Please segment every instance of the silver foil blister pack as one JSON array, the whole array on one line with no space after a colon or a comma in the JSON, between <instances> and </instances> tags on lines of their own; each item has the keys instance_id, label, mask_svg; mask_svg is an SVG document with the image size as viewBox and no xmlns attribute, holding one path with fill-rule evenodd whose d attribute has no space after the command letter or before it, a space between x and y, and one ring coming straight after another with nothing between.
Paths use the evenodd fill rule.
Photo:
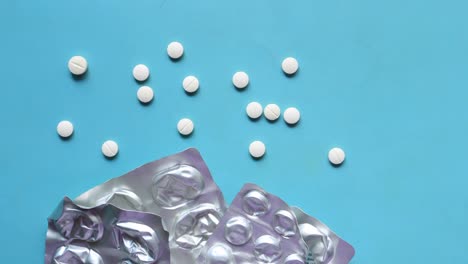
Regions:
<instances>
[{"instance_id":1,"label":"silver foil blister pack","mask_svg":"<svg viewBox=\"0 0 468 264\"><path fill-rule=\"evenodd\" d=\"M170 255L167 240L167 234L162 228L161 220L157 215L122 210L111 205L103 205L88 209L80 207L68 198L65 198L49 218L46 246L45 264L103 264L107 263L130 264L170 264Z\"/></svg>"},{"instance_id":2,"label":"silver foil blister pack","mask_svg":"<svg viewBox=\"0 0 468 264\"><path fill-rule=\"evenodd\" d=\"M93 207L103 204L110 204L122 209L156 214L161 217L164 229L169 232L169 245L171 253L171 263L193 263L204 245L215 229L226 208L225 202L222 193L213 180L211 175L199 152L195 149L189 149L180 153L149 163L122 176L111 180L88 191L79 196L74 202L84 207Z\"/></svg>"},{"instance_id":3,"label":"silver foil blister pack","mask_svg":"<svg viewBox=\"0 0 468 264\"><path fill-rule=\"evenodd\" d=\"M300 232L308 248L308 252L307 259L309 264L346 264L350 262L355 253L354 248L348 243L340 238L323 223L313 217L306 214L299 207L291 207L297 219Z\"/></svg>"},{"instance_id":4,"label":"silver foil blister pack","mask_svg":"<svg viewBox=\"0 0 468 264\"><path fill-rule=\"evenodd\" d=\"M267 192L253 184L246 184L237 195L226 212L214 234L208 241L197 263L215 264L254 263L274 263L295 264L306 263L306 256L307 248L300 234L295 215L286 203L279 198Z\"/></svg>"},{"instance_id":5,"label":"silver foil blister pack","mask_svg":"<svg viewBox=\"0 0 468 264\"><path fill-rule=\"evenodd\" d=\"M45 264L190 264L195 263L218 264L274 263L287 264L348 264L354 254L352 246L341 239L324 224L295 207L289 207L284 201L253 184L246 184L237 195L228 209L221 192L196 148L188 150L144 165L122 176L108 181L84 193L73 201L66 197L49 218L46 245Z\"/></svg>"}]
</instances>

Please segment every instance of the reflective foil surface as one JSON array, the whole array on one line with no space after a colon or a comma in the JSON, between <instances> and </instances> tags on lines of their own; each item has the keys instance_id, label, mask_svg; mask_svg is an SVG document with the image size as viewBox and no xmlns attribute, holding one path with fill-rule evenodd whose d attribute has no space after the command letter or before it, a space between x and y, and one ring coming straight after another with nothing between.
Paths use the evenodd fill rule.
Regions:
<instances>
[{"instance_id":1,"label":"reflective foil surface","mask_svg":"<svg viewBox=\"0 0 468 264\"><path fill-rule=\"evenodd\" d=\"M161 219L156 215L138 212L132 212L119 209L111 205L102 205L94 208L86 209L75 204L68 198L64 198L48 221L45 262L47 264L101 264L108 263L131 264L170 264L170 257L168 245L168 236L162 227Z\"/></svg>"},{"instance_id":2,"label":"reflective foil surface","mask_svg":"<svg viewBox=\"0 0 468 264\"><path fill-rule=\"evenodd\" d=\"M203 252L196 263L274 263L295 264L306 263L307 248L300 234L298 225L294 214L287 204L277 197L252 184L246 184L237 195L225 214L216 230L207 243Z\"/></svg>"},{"instance_id":3,"label":"reflective foil surface","mask_svg":"<svg viewBox=\"0 0 468 264\"><path fill-rule=\"evenodd\" d=\"M227 209L222 193L214 181L205 163L196 149L189 149L182 152L144 165L120 177L112 179L85 192L73 201L68 198L63 200L49 218L46 245L45 264L190 264L194 263L217 264L275 263L282 264L348 264L354 255L354 250L351 245L342 240L325 225L296 207L290 207L278 197L253 184L246 184L236 196L229 208Z\"/></svg>"},{"instance_id":4,"label":"reflective foil surface","mask_svg":"<svg viewBox=\"0 0 468 264\"><path fill-rule=\"evenodd\" d=\"M84 193L74 201L84 207L93 207L103 204L111 204L121 209L152 213L161 217L164 229L169 232L169 242L172 263L193 263L209 237L216 227L226 208L225 202L222 193L213 180L211 175L199 152L195 149L189 149L180 153L149 163L122 176L111 180Z\"/></svg>"},{"instance_id":5,"label":"reflective foil surface","mask_svg":"<svg viewBox=\"0 0 468 264\"><path fill-rule=\"evenodd\" d=\"M346 264L350 262L355 253L354 248L349 244L340 238L328 228L325 224L303 212L300 208L292 207L292 209L297 218L301 234L308 247L308 259L309 263L318 264Z\"/></svg>"}]
</instances>

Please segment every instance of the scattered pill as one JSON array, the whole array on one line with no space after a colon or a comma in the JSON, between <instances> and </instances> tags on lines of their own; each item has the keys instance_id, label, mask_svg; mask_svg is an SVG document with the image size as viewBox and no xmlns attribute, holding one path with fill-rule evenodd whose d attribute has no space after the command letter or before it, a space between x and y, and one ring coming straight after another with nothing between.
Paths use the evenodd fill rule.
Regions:
<instances>
[{"instance_id":1,"label":"scattered pill","mask_svg":"<svg viewBox=\"0 0 468 264\"><path fill-rule=\"evenodd\" d=\"M336 148L333 148L329 151L328 158L331 163L335 165L339 165L343 163L345 159L345 152L340 148L334 147Z\"/></svg>"},{"instance_id":2,"label":"scattered pill","mask_svg":"<svg viewBox=\"0 0 468 264\"><path fill-rule=\"evenodd\" d=\"M133 70L133 75L136 80L142 82L147 80L149 76L150 72L147 66L143 64L139 64L135 66Z\"/></svg>"},{"instance_id":3,"label":"scattered pill","mask_svg":"<svg viewBox=\"0 0 468 264\"><path fill-rule=\"evenodd\" d=\"M67 138L71 136L73 134L74 130L73 124L69 121L65 120L60 122L59 123L57 126L57 133L63 138Z\"/></svg>"},{"instance_id":4,"label":"scattered pill","mask_svg":"<svg viewBox=\"0 0 468 264\"><path fill-rule=\"evenodd\" d=\"M178 59L183 56L184 50L184 49L181 43L177 42L172 42L168 45L167 50L168 56L173 59Z\"/></svg>"},{"instance_id":5,"label":"scattered pill","mask_svg":"<svg viewBox=\"0 0 468 264\"><path fill-rule=\"evenodd\" d=\"M177 128L180 134L186 136L190 135L192 133L194 129L194 124L191 119L186 118L184 118L180 120L177 125Z\"/></svg>"},{"instance_id":6,"label":"scattered pill","mask_svg":"<svg viewBox=\"0 0 468 264\"><path fill-rule=\"evenodd\" d=\"M296 124L300 119L300 113L298 109L294 107L290 107L285 110L283 114L283 117L286 123L292 125Z\"/></svg>"},{"instance_id":7,"label":"scattered pill","mask_svg":"<svg viewBox=\"0 0 468 264\"><path fill-rule=\"evenodd\" d=\"M285 59L284 59L282 63L282 68L285 73L289 75L292 75L296 73L299 67L298 62L295 58L289 57Z\"/></svg>"},{"instance_id":8,"label":"scattered pill","mask_svg":"<svg viewBox=\"0 0 468 264\"><path fill-rule=\"evenodd\" d=\"M256 102L252 102L248 104L246 108L246 112L250 119L256 119L258 118L262 115L263 111L262 105L260 103Z\"/></svg>"},{"instance_id":9,"label":"scattered pill","mask_svg":"<svg viewBox=\"0 0 468 264\"><path fill-rule=\"evenodd\" d=\"M137 97L140 102L145 104L150 102L153 100L154 94L154 93L151 87L147 86L143 86L139 88L137 92Z\"/></svg>"},{"instance_id":10,"label":"scattered pill","mask_svg":"<svg viewBox=\"0 0 468 264\"><path fill-rule=\"evenodd\" d=\"M84 74L87 70L88 66L88 64L85 58L81 56L74 56L69 60L68 65L68 67L71 73L75 75L80 75Z\"/></svg>"},{"instance_id":11,"label":"scattered pill","mask_svg":"<svg viewBox=\"0 0 468 264\"><path fill-rule=\"evenodd\" d=\"M276 120L280 117L281 111L278 105L274 104L268 104L264 109L264 114L267 119L271 121L275 121Z\"/></svg>"},{"instance_id":12,"label":"scattered pill","mask_svg":"<svg viewBox=\"0 0 468 264\"><path fill-rule=\"evenodd\" d=\"M183 85L184 90L188 93L192 93L196 92L199 88L199 80L194 76L186 76L188 77L184 78L182 85Z\"/></svg>"},{"instance_id":13,"label":"scattered pill","mask_svg":"<svg viewBox=\"0 0 468 264\"><path fill-rule=\"evenodd\" d=\"M265 145L263 142L259 141L254 141L250 144L249 148L249 152L252 157L256 158L260 158L264 156L266 149Z\"/></svg>"},{"instance_id":14,"label":"scattered pill","mask_svg":"<svg viewBox=\"0 0 468 264\"><path fill-rule=\"evenodd\" d=\"M107 140L102 144L102 148L101 148L103 155L109 158L111 158L115 157L118 153L119 149L118 145L115 141L111 140Z\"/></svg>"},{"instance_id":15,"label":"scattered pill","mask_svg":"<svg viewBox=\"0 0 468 264\"><path fill-rule=\"evenodd\" d=\"M233 76L232 81L235 87L239 89L243 89L247 87L249 83L249 76L244 72L236 72Z\"/></svg>"}]
</instances>

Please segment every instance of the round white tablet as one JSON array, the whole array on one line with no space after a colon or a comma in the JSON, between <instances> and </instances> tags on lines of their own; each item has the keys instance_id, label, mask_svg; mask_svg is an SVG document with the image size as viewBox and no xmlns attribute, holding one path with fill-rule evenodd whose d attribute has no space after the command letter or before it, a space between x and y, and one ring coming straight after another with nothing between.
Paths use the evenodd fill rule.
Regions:
<instances>
[{"instance_id":1,"label":"round white tablet","mask_svg":"<svg viewBox=\"0 0 468 264\"><path fill-rule=\"evenodd\" d=\"M184 118L180 120L177 125L177 128L180 134L186 136L190 135L192 133L194 129L194 124L191 119L186 118Z\"/></svg>"},{"instance_id":2,"label":"round white tablet","mask_svg":"<svg viewBox=\"0 0 468 264\"><path fill-rule=\"evenodd\" d=\"M139 88L137 92L137 97L140 102L145 104L150 102L153 100L154 94L154 93L151 87L147 86L143 86Z\"/></svg>"},{"instance_id":3,"label":"round white tablet","mask_svg":"<svg viewBox=\"0 0 468 264\"><path fill-rule=\"evenodd\" d=\"M250 144L249 148L249 152L251 156L255 158L259 158L263 157L266 151L266 148L264 143L260 141L254 141Z\"/></svg>"},{"instance_id":4,"label":"round white tablet","mask_svg":"<svg viewBox=\"0 0 468 264\"><path fill-rule=\"evenodd\" d=\"M87 70L88 66L88 64L85 58L81 56L74 56L69 60L68 65L68 67L71 73L75 75L80 75L84 74Z\"/></svg>"},{"instance_id":5,"label":"round white tablet","mask_svg":"<svg viewBox=\"0 0 468 264\"><path fill-rule=\"evenodd\" d=\"M118 153L119 149L118 145L115 141L111 140L108 140L104 142L101 149L104 156L111 158L115 157Z\"/></svg>"},{"instance_id":6,"label":"round white tablet","mask_svg":"<svg viewBox=\"0 0 468 264\"><path fill-rule=\"evenodd\" d=\"M328 158L331 163L335 165L339 165L343 163L345 159L345 152L340 148L335 147L330 150L328 154Z\"/></svg>"},{"instance_id":7,"label":"round white tablet","mask_svg":"<svg viewBox=\"0 0 468 264\"><path fill-rule=\"evenodd\" d=\"M298 109L294 107L290 107L285 110L283 114L283 117L286 123L292 125L296 124L300 119L300 113Z\"/></svg>"},{"instance_id":8,"label":"round white tablet","mask_svg":"<svg viewBox=\"0 0 468 264\"><path fill-rule=\"evenodd\" d=\"M194 76L188 76L185 78L184 79L182 84L185 91L189 93L193 93L197 91L199 87L199 80Z\"/></svg>"},{"instance_id":9,"label":"round white tablet","mask_svg":"<svg viewBox=\"0 0 468 264\"><path fill-rule=\"evenodd\" d=\"M135 66L133 70L133 75L136 80L142 82L148 79L150 72L147 66L143 64L139 64Z\"/></svg>"},{"instance_id":10,"label":"round white tablet","mask_svg":"<svg viewBox=\"0 0 468 264\"><path fill-rule=\"evenodd\" d=\"M184 50L184 49L181 43L177 42L172 42L168 45L167 50L168 56L173 59L178 59L183 56Z\"/></svg>"},{"instance_id":11,"label":"round white tablet","mask_svg":"<svg viewBox=\"0 0 468 264\"><path fill-rule=\"evenodd\" d=\"M289 57L285 59L284 59L282 63L282 68L285 73L289 75L295 74L297 72L298 68L299 67L298 62L295 58Z\"/></svg>"},{"instance_id":12,"label":"round white tablet","mask_svg":"<svg viewBox=\"0 0 468 264\"><path fill-rule=\"evenodd\" d=\"M243 89L247 87L249 83L249 76L246 74L248 73L242 72L241 71L235 73L232 78L232 81L235 87L239 89Z\"/></svg>"},{"instance_id":13,"label":"round white tablet","mask_svg":"<svg viewBox=\"0 0 468 264\"><path fill-rule=\"evenodd\" d=\"M260 103L256 102L252 102L248 104L246 108L246 112L250 119L256 119L258 118L262 115L263 111L262 105Z\"/></svg>"},{"instance_id":14,"label":"round white tablet","mask_svg":"<svg viewBox=\"0 0 468 264\"><path fill-rule=\"evenodd\" d=\"M71 136L73 134L74 130L73 124L69 121L65 120L60 122L59 123L57 126L57 133L61 136L59 137L67 138Z\"/></svg>"},{"instance_id":15,"label":"round white tablet","mask_svg":"<svg viewBox=\"0 0 468 264\"><path fill-rule=\"evenodd\" d=\"M271 121L275 121L276 120L280 117L281 111L278 105L274 104L268 104L264 109L264 114L267 119Z\"/></svg>"}]
</instances>

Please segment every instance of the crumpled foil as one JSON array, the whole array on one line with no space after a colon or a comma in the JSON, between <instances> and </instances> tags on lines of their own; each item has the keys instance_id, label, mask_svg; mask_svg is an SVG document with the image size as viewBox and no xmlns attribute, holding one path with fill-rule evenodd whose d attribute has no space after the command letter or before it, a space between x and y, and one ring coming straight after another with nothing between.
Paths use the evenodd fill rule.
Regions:
<instances>
[{"instance_id":1,"label":"crumpled foil","mask_svg":"<svg viewBox=\"0 0 468 264\"><path fill-rule=\"evenodd\" d=\"M346 264L350 262L355 253L354 248L348 243L340 238L323 223L313 217L306 214L299 207L292 207L292 209L297 218L301 234L308 247L308 262L314 264Z\"/></svg>"},{"instance_id":2,"label":"crumpled foil","mask_svg":"<svg viewBox=\"0 0 468 264\"><path fill-rule=\"evenodd\" d=\"M84 207L92 207L103 204L111 204L121 209L152 213L160 216L165 230L169 232L169 242L172 263L194 263L204 245L215 229L226 209L226 205L222 194L219 188L215 183L208 169L199 152L192 148L179 153L144 165L122 176L111 180L84 193L75 199L76 203Z\"/></svg>"},{"instance_id":3,"label":"crumpled foil","mask_svg":"<svg viewBox=\"0 0 468 264\"><path fill-rule=\"evenodd\" d=\"M111 205L103 205L88 209L83 208L75 204L66 196L49 218L46 246L45 264L101 264L108 263L131 264L170 264L170 258L167 233L162 228L161 220L158 216L151 214L121 210Z\"/></svg>"},{"instance_id":4,"label":"crumpled foil","mask_svg":"<svg viewBox=\"0 0 468 264\"><path fill-rule=\"evenodd\" d=\"M238 194L228 209L220 190L214 181L204 161L196 149L189 149L182 152L144 165L120 177L112 179L84 193L73 201L66 197L50 217L46 243L45 264L190 264L195 263L218 264L274 263L291 264L348 264L354 255L354 250L352 246L340 238L325 225L296 207L289 207L284 201L253 184L246 184Z\"/></svg>"}]
</instances>

